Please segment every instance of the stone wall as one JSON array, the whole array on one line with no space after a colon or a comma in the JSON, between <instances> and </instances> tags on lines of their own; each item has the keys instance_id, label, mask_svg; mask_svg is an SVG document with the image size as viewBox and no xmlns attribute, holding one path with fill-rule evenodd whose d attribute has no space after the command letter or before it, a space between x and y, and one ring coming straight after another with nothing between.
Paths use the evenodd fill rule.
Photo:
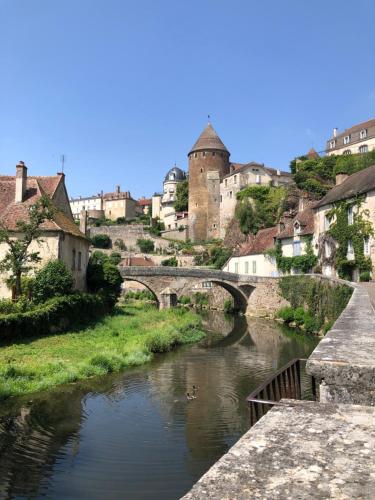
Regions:
<instances>
[{"instance_id":1,"label":"stone wall","mask_svg":"<svg viewBox=\"0 0 375 500\"><path fill-rule=\"evenodd\" d=\"M89 236L91 237L98 234L107 234L112 240L112 247L117 239L122 239L124 242L128 250L139 251L137 240L140 238L144 238L153 240L155 244L155 249L165 249L169 247L170 242L152 235L149 232L145 231L143 225L132 225L119 225L109 226L91 227L89 230Z\"/></svg>"},{"instance_id":2,"label":"stone wall","mask_svg":"<svg viewBox=\"0 0 375 500\"><path fill-rule=\"evenodd\" d=\"M315 377L320 386L320 401L371 405L375 405L375 317L373 308L367 291L359 285L348 284L354 287L354 292L346 308L334 324L332 328L315 349L307 363L307 370L309 374Z\"/></svg>"}]
</instances>

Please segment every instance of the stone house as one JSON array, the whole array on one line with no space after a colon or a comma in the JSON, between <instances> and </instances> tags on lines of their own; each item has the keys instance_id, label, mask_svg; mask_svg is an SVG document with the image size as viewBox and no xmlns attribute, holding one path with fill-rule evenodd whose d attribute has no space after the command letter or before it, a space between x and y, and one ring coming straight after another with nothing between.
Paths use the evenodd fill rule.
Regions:
<instances>
[{"instance_id":1,"label":"stone house","mask_svg":"<svg viewBox=\"0 0 375 500\"><path fill-rule=\"evenodd\" d=\"M135 210L136 214L145 215L151 215L152 213L152 199L146 199L145 197L141 197L136 203Z\"/></svg>"},{"instance_id":2,"label":"stone house","mask_svg":"<svg viewBox=\"0 0 375 500\"><path fill-rule=\"evenodd\" d=\"M242 274L246 274L264 276L276 276L277 272L275 258L266 254L267 251L273 249L275 244L275 239L278 231L278 227L273 227L259 230L255 236L251 235L246 243L244 243L235 251L233 256L229 259L223 268L224 271L232 272Z\"/></svg>"},{"instance_id":3,"label":"stone house","mask_svg":"<svg viewBox=\"0 0 375 500\"><path fill-rule=\"evenodd\" d=\"M350 128L345 130L341 133L339 133L337 128L333 128L333 136L327 141L326 150L327 155L336 155L362 153L366 153L375 149L375 119L372 119L365 122L355 125Z\"/></svg>"},{"instance_id":4,"label":"stone house","mask_svg":"<svg viewBox=\"0 0 375 500\"><path fill-rule=\"evenodd\" d=\"M322 248L320 250L320 263L323 275L334 276L338 275L331 257L335 247L335 242L331 242L326 238L327 232L334 221L329 215L330 210L334 207L335 203L346 200L354 200L358 195L362 195L364 199L360 209L362 211L368 211L368 219L375 228L375 164L350 176L343 174L336 175L336 186L329 191L314 207L315 215L315 239ZM371 236L363 241L363 252L366 257L370 257L374 270L375 262L375 239ZM356 207L348 208L347 214L348 220L348 224L353 224ZM349 240L347 251L347 260L355 260L354 249ZM359 277L358 269L353 270L352 280L357 281Z\"/></svg>"},{"instance_id":5,"label":"stone house","mask_svg":"<svg viewBox=\"0 0 375 500\"><path fill-rule=\"evenodd\" d=\"M281 243L282 256L286 257L294 257L306 254L308 240L310 239L313 249L315 248L314 253L316 252L314 235L314 212L312 207L308 207L298 212L296 216L290 220L285 216L278 224L278 231L274 240Z\"/></svg>"},{"instance_id":6,"label":"stone house","mask_svg":"<svg viewBox=\"0 0 375 500\"><path fill-rule=\"evenodd\" d=\"M14 232L14 237L18 238L16 223L20 220L27 220L29 207L45 194L50 198L56 211L53 220L45 221L42 226L43 231L42 240L38 243L34 240L29 247L29 252L39 252L41 261L38 266L42 266L52 259L61 259L72 273L75 288L79 290L86 290L86 273L89 256L89 240L80 230L74 221L65 184L65 177L62 172L54 176L28 176L26 167L22 161L16 167L16 176L0 175L0 220L5 227ZM11 297L11 291L7 287L5 283L6 276L2 274L0 284L0 297ZM8 249L7 243L1 243L0 248L0 259L4 257Z\"/></svg>"},{"instance_id":7,"label":"stone house","mask_svg":"<svg viewBox=\"0 0 375 500\"><path fill-rule=\"evenodd\" d=\"M290 184L292 181L292 177L291 173L267 167L263 164L253 162L246 164L231 164L230 169L230 173L224 176L220 186L220 237L224 239L227 227L234 217L237 200L236 196L238 192L248 186L254 185L255 186L267 185L277 186Z\"/></svg>"}]
</instances>

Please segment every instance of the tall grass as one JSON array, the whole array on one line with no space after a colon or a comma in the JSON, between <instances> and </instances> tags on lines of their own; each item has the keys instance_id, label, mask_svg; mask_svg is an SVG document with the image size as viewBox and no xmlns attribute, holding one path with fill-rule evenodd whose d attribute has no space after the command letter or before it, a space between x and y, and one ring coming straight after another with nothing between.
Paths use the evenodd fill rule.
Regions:
<instances>
[{"instance_id":1,"label":"tall grass","mask_svg":"<svg viewBox=\"0 0 375 500\"><path fill-rule=\"evenodd\" d=\"M0 399L44 390L60 384L72 382L93 376L103 375L129 367L143 364L151 360L154 353L170 351L174 346L197 341L204 337L199 316L185 309L158 310L152 305L136 303L119 307L116 313L103 319L92 327L37 339L0 348Z\"/></svg>"}]
</instances>

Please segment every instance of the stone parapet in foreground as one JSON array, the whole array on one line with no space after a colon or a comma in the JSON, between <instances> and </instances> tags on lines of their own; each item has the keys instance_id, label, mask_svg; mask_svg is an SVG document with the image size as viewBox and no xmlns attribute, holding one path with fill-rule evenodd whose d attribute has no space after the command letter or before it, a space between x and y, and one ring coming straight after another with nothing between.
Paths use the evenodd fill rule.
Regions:
<instances>
[{"instance_id":1,"label":"stone parapet in foreground","mask_svg":"<svg viewBox=\"0 0 375 500\"><path fill-rule=\"evenodd\" d=\"M340 500L357 498L373 500L375 488L375 409L370 407L338 404L325 404L303 401L284 400L285 405L275 406L232 447L196 484L184 498L185 500L228 499L317 499L327 498Z\"/></svg>"},{"instance_id":2,"label":"stone parapet in foreground","mask_svg":"<svg viewBox=\"0 0 375 500\"><path fill-rule=\"evenodd\" d=\"M370 405L375 405L375 314L368 294L365 289L357 285L354 289L353 294L347 306L328 333L318 345L308 360L306 367L307 372L314 377L320 385L320 402L331 402Z\"/></svg>"}]
</instances>

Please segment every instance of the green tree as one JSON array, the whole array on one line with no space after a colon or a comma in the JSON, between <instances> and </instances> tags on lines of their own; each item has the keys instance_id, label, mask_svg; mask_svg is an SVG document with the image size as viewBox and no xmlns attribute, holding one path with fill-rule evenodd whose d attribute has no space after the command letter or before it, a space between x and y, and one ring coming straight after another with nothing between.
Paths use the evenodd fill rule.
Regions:
<instances>
[{"instance_id":1,"label":"green tree","mask_svg":"<svg viewBox=\"0 0 375 500\"><path fill-rule=\"evenodd\" d=\"M148 253L150 253L154 251L155 247L154 243L152 240L145 238L141 238L137 239L137 244L139 247L141 252Z\"/></svg>"},{"instance_id":2,"label":"green tree","mask_svg":"<svg viewBox=\"0 0 375 500\"><path fill-rule=\"evenodd\" d=\"M91 240L92 243L95 248L101 248L105 249L110 248L111 244L111 241L109 236L105 234L97 234L92 237Z\"/></svg>"},{"instance_id":3,"label":"green tree","mask_svg":"<svg viewBox=\"0 0 375 500\"><path fill-rule=\"evenodd\" d=\"M56 259L50 261L42 268L37 272L32 287L32 292L33 298L36 302L40 303L56 296L61 296L69 294L72 290L73 286L73 278L71 273L66 266L61 260Z\"/></svg>"},{"instance_id":4,"label":"green tree","mask_svg":"<svg viewBox=\"0 0 375 500\"><path fill-rule=\"evenodd\" d=\"M187 211L188 209L188 196L189 194L188 181L187 179L178 183L176 189L176 196L174 204L174 209L175 207L176 212L180 212Z\"/></svg>"},{"instance_id":5,"label":"green tree","mask_svg":"<svg viewBox=\"0 0 375 500\"><path fill-rule=\"evenodd\" d=\"M43 195L41 198L29 207L28 216L28 220L17 220L15 231L8 229L4 223L0 222L0 243L5 243L9 246L6 254L0 262L0 271L6 272L10 273L9 281L14 284L15 298L18 299L22 292L22 288L21 281L22 275L30 271L35 263L40 262L39 251L29 252L30 245L34 240L40 243L43 241L41 237L43 232L41 225L47 220L51 220L55 212L50 200L47 196ZM15 233L20 235L18 238Z\"/></svg>"},{"instance_id":6,"label":"green tree","mask_svg":"<svg viewBox=\"0 0 375 500\"><path fill-rule=\"evenodd\" d=\"M87 283L89 291L96 293L102 293L106 295L111 302L114 305L121 292L122 277L116 265L111 262L109 257L102 252L96 251L91 256L88 264L87 273Z\"/></svg>"}]
</instances>

